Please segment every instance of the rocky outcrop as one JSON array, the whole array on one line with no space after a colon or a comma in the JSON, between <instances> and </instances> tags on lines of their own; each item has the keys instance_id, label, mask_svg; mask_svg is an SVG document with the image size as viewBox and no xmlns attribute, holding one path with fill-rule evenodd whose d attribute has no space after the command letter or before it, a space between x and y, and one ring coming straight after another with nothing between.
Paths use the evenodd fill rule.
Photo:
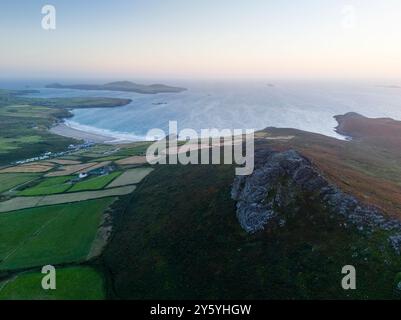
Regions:
<instances>
[{"instance_id":1,"label":"rocky outcrop","mask_svg":"<svg viewBox=\"0 0 401 320\"><path fill-rule=\"evenodd\" d=\"M371 232L375 227L392 232L388 240L391 245L397 252L401 252L401 223L397 220L385 217L377 208L361 204L354 196L343 193L340 189L328 182L320 172L309 160L293 150L282 152L277 152L270 150L262 150L255 155L255 170L251 176L237 176L232 186L232 198L237 201L237 217L243 229L252 234L263 229L273 222L283 225L286 221L283 212L290 212L295 215L299 210L296 199L301 198L305 201L318 202L330 214L336 214L345 218L345 225L349 223L355 226L361 231Z\"/></svg>"}]
</instances>

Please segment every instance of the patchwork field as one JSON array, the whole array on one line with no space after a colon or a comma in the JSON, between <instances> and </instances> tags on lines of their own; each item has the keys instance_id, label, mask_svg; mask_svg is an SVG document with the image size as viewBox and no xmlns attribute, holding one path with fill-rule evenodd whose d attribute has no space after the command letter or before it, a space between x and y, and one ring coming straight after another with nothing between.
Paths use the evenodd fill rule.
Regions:
<instances>
[{"instance_id":1,"label":"patchwork field","mask_svg":"<svg viewBox=\"0 0 401 320\"><path fill-rule=\"evenodd\" d=\"M126 145L122 146L120 150L113 155L117 156L144 156L146 153L147 148L152 144L149 142L142 142L140 143L136 143L132 145Z\"/></svg>"},{"instance_id":2,"label":"patchwork field","mask_svg":"<svg viewBox=\"0 0 401 320\"><path fill-rule=\"evenodd\" d=\"M88 190L98 190L103 188L121 174L121 172L114 172L112 173L107 175L99 176L85 180L74 185L68 191L68 192L72 192Z\"/></svg>"},{"instance_id":3,"label":"patchwork field","mask_svg":"<svg viewBox=\"0 0 401 320\"><path fill-rule=\"evenodd\" d=\"M62 165L71 165L78 164L82 163L80 161L64 159L52 159L54 160L50 160L50 162Z\"/></svg>"},{"instance_id":4,"label":"patchwork field","mask_svg":"<svg viewBox=\"0 0 401 320\"><path fill-rule=\"evenodd\" d=\"M49 171L53 168L54 164L42 163L29 163L31 164L27 164L16 166L11 167L0 170L0 174L5 173L41 173Z\"/></svg>"},{"instance_id":5,"label":"patchwork field","mask_svg":"<svg viewBox=\"0 0 401 320\"><path fill-rule=\"evenodd\" d=\"M90 159L103 157L113 155L119 150L119 148L114 146L101 144L97 144L91 148L89 149L91 150L81 150L74 153L75 155L87 158L88 162Z\"/></svg>"},{"instance_id":6,"label":"patchwork field","mask_svg":"<svg viewBox=\"0 0 401 320\"><path fill-rule=\"evenodd\" d=\"M62 166L58 171L52 172L46 175L46 177L54 177L65 176L73 174L79 172L83 170L87 170L88 168L93 167L98 164L95 162L90 163L78 164Z\"/></svg>"},{"instance_id":7,"label":"patchwork field","mask_svg":"<svg viewBox=\"0 0 401 320\"><path fill-rule=\"evenodd\" d=\"M107 157L96 158L97 161L116 161L121 159L125 157L117 156L105 156Z\"/></svg>"},{"instance_id":8,"label":"patchwork field","mask_svg":"<svg viewBox=\"0 0 401 320\"><path fill-rule=\"evenodd\" d=\"M123 186L129 185L132 184L137 184L149 174L154 170L151 168L134 168L136 169L131 169L125 172L111 183L108 186L108 188Z\"/></svg>"},{"instance_id":9,"label":"patchwork field","mask_svg":"<svg viewBox=\"0 0 401 320\"><path fill-rule=\"evenodd\" d=\"M48 178L38 184L37 185L19 192L16 194L19 196L28 196L47 195L61 193L67 190L72 185L68 182L74 177L68 176L64 177L58 177Z\"/></svg>"},{"instance_id":10,"label":"patchwork field","mask_svg":"<svg viewBox=\"0 0 401 320\"><path fill-rule=\"evenodd\" d=\"M73 204L35 208L0 214L0 270L20 269L30 267L81 261L86 259L96 235L103 212L116 198L106 198L93 201L86 201Z\"/></svg>"},{"instance_id":11,"label":"patchwork field","mask_svg":"<svg viewBox=\"0 0 401 320\"><path fill-rule=\"evenodd\" d=\"M11 189L15 187L24 183L26 183L33 180L38 177L37 175L33 174L28 174L8 173L3 173L5 174L0 174L0 193Z\"/></svg>"},{"instance_id":12,"label":"patchwork field","mask_svg":"<svg viewBox=\"0 0 401 320\"><path fill-rule=\"evenodd\" d=\"M137 166L145 163L143 155L149 143L134 143L122 146L117 145L95 144L81 145L82 141L62 137L49 132L49 128L60 119L68 117L72 108L100 106L109 107L126 104L130 100L101 98L53 99L38 99L23 97L24 92L0 90L0 244L0 299L105 299L106 293L103 274L90 267L83 267L82 263L100 255L108 242L112 228L110 221L112 212L125 209L129 197L120 198L131 193L138 187L132 184L140 182L150 171L129 172L115 187L108 188L109 184L120 177L128 168L116 162L126 157ZM48 263L57 266L57 291L43 291L40 285L43 276L40 272L40 268ZM110 165L116 170L109 174L101 176L92 176L79 180L75 180L78 174ZM113 207L104 215L105 210L113 203ZM18 160L26 164L15 165ZM40 161L44 155L48 156L46 160Z\"/></svg>"},{"instance_id":13,"label":"patchwork field","mask_svg":"<svg viewBox=\"0 0 401 320\"><path fill-rule=\"evenodd\" d=\"M95 165L89 167L89 169L83 169L77 172L77 173L81 173L86 172L89 170L94 170L107 166L112 162L110 161L105 161L101 162L98 162L94 164Z\"/></svg>"},{"instance_id":14,"label":"patchwork field","mask_svg":"<svg viewBox=\"0 0 401 320\"><path fill-rule=\"evenodd\" d=\"M134 156L126 158L116 161L117 164L121 165L125 165L142 164L146 164L147 162L147 160L145 156Z\"/></svg>"},{"instance_id":15,"label":"patchwork field","mask_svg":"<svg viewBox=\"0 0 401 320\"><path fill-rule=\"evenodd\" d=\"M44 196L20 197L16 197L6 201L0 202L0 213L19 210L30 208L61 204L78 202L88 200L98 199L108 197L112 197L125 195L130 193L135 190L135 186L125 186L121 187L103 190L78 192L63 194L59 194Z\"/></svg>"},{"instance_id":16,"label":"patchwork field","mask_svg":"<svg viewBox=\"0 0 401 320\"><path fill-rule=\"evenodd\" d=\"M44 275L39 272L22 273L4 283L0 283L0 300L89 300L100 300L105 298L103 277L95 270L89 267L72 267L68 268L57 269L57 290L42 290L41 282Z\"/></svg>"}]
</instances>

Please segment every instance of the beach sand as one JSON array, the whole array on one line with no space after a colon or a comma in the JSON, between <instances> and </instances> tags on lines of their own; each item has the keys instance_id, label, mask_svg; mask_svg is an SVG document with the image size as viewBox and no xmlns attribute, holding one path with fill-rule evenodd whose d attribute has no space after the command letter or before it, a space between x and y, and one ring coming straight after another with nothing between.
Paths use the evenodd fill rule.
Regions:
<instances>
[{"instance_id":1,"label":"beach sand","mask_svg":"<svg viewBox=\"0 0 401 320\"><path fill-rule=\"evenodd\" d=\"M97 143L114 144L128 143L130 141L126 141L116 140L114 137L103 135L92 133L72 128L63 123L60 123L50 129L50 132L59 135L66 137L82 140L89 141Z\"/></svg>"}]
</instances>

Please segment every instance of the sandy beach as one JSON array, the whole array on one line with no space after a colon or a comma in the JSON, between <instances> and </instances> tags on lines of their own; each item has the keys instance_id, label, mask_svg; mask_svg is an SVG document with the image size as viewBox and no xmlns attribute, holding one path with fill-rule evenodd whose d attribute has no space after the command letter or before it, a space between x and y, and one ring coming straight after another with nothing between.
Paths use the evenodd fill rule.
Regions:
<instances>
[{"instance_id":1,"label":"sandy beach","mask_svg":"<svg viewBox=\"0 0 401 320\"><path fill-rule=\"evenodd\" d=\"M109 136L86 132L81 130L75 129L68 126L64 123L60 123L51 128L49 132L66 137L82 140L91 141L97 143L103 143L110 144L123 143L125 141L117 140L113 137Z\"/></svg>"}]
</instances>

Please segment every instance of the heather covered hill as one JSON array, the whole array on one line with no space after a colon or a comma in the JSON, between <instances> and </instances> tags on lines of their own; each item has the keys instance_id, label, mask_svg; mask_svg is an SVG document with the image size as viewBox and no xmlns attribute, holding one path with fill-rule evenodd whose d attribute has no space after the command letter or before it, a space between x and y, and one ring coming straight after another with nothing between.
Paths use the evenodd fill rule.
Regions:
<instances>
[{"instance_id":1,"label":"heather covered hill","mask_svg":"<svg viewBox=\"0 0 401 320\"><path fill-rule=\"evenodd\" d=\"M375 118L377 119L368 118L356 113L349 113L344 115L336 116L336 118L339 124L336 130L341 134L352 137L355 140L370 145L382 148L390 149L390 151L396 149L401 150L401 122L388 118ZM400 156L401 158L401 151Z\"/></svg>"},{"instance_id":2,"label":"heather covered hill","mask_svg":"<svg viewBox=\"0 0 401 320\"><path fill-rule=\"evenodd\" d=\"M268 146L278 150L295 149L308 158L324 173L325 177L346 192L355 196L364 203L376 206L382 210L388 215L401 218L401 154L400 150L401 140L401 122L390 119L371 119L352 113L336 117L339 123L338 130L352 139L343 141L317 134L291 129L268 128L258 134L258 144ZM283 140L271 138L290 135L291 139Z\"/></svg>"},{"instance_id":3,"label":"heather covered hill","mask_svg":"<svg viewBox=\"0 0 401 320\"><path fill-rule=\"evenodd\" d=\"M398 251L400 222L392 217L400 217L399 180L401 167L397 162L397 150L371 144L362 144L359 140L343 141L297 130L269 128L257 134L256 151L258 166L267 166L255 179L263 190L269 191L265 198L257 199L258 190L253 187L241 189L245 184L235 180L233 167L229 166L188 165L160 166L140 185L123 215L116 218L114 235L100 260L110 284L108 294L111 298L162 299L348 299L389 299L401 297L397 288L400 277L401 259ZM252 207L267 205L275 214L260 228L248 230L241 215L241 199L247 199L242 190L253 190L256 194L249 194L250 199L256 200ZM344 291L341 287L342 267L351 264L358 269L358 291ZM272 177L263 177L269 171Z\"/></svg>"}]
</instances>

